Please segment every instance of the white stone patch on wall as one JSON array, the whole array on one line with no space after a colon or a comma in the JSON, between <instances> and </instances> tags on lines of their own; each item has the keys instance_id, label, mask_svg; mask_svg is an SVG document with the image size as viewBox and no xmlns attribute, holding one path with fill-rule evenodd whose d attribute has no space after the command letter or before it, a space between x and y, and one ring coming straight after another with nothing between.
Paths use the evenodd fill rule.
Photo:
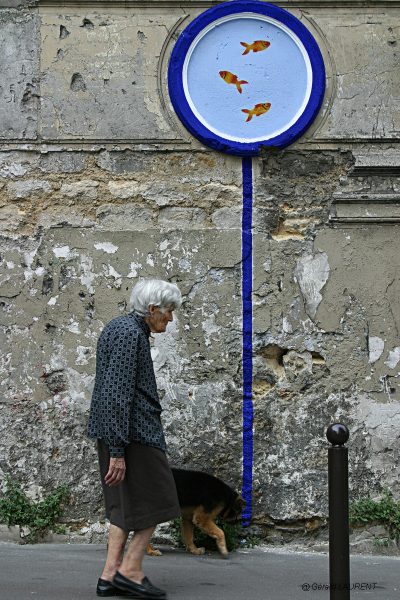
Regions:
<instances>
[{"instance_id":1,"label":"white stone patch on wall","mask_svg":"<svg viewBox=\"0 0 400 600\"><path fill-rule=\"evenodd\" d=\"M118 246L116 246L110 242L99 242L94 244L94 247L99 250L102 250L107 253L112 254L116 253L118 249Z\"/></svg>"},{"instance_id":2,"label":"white stone patch on wall","mask_svg":"<svg viewBox=\"0 0 400 600\"><path fill-rule=\"evenodd\" d=\"M43 366L44 373L51 373L55 371L62 370L66 367L67 359L62 355L63 350L63 346L58 344L53 354L50 358L50 362Z\"/></svg>"},{"instance_id":3,"label":"white stone patch on wall","mask_svg":"<svg viewBox=\"0 0 400 600\"><path fill-rule=\"evenodd\" d=\"M44 491L42 487L36 484L30 484L28 488L26 490L26 494L29 499L33 501L42 501L44 496L43 491Z\"/></svg>"},{"instance_id":4,"label":"white stone patch on wall","mask_svg":"<svg viewBox=\"0 0 400 600\"><path fill-rule=\"evenodd\" d=\"M394 350L389 352L388 358L385 362L385 366L386 365L391 369L395 369L397 365L400 360L400 346L399 346L392 349Z\"/></svg>"},{"instance_id":5,"label":"white stone patch on wall","mask_svg":"<svg viewBox=\"0 0 400 600\"><path fill-rule=\"evenodd\" d=\"M376 336L369 336L368 340L369 352L369 361L371 364L376 362L381 356L384 350L385 341L380 338Z\"/></svg>"},{"instance_id":6,"label":"white stone patch on wall","mask_svg":"<svg viewBox=\"0 0 400 600\"><path fill-rule=\"evenodd\" d=\"M138 275L138 269L142 269L142 265L141 263L131 262L130 265L130 271L127 276L127 278L136 278Z\"/></svg>"},{"instance_id":7,"label":"white stone patch on wall","mask_svg":"<svg viewBox=\"0 0 400 600\"><path fill-rule=\"evenodd\" d=\"M147 264L152 267L154 267L154 255L149 253L146 259L146 264Z\"/></svg>"},{"instance_id":8,"label":"white stone patch on wall","mask_svg":"<svg viewBox=\"0 0 400 600\"><path fill-rule=\"evenodd\" d=\"M355 408L354 422L362 425L362 433L368 444L368 450L365 467L375 473L380 473L384 478L381 484L389 488L396 494L396 487L398 494L399 486L398 478L395 466L398 462L399 449L400 411L400 402L394 401L387 403L379 403L371 402L370 398L366 396L362 396L359 403Z\"/></svg>"},{"instance_id":9,"label":"white stone patch on wall","mask_svg":"<svg viewBox=\"0 0 400 600\"><path fill-rule=\"evenodd\" d=\"M80 264L82 272L82 275L80 275L79 279L83 285L87 288L90 294L94 293L93 283L96 278L96 274L93 271L93 259L90 257L85 255L81 255L80 260Z\"/></svg>"},{"instance_id":10,"label":"white stone patch on wall","mask_svg":"<svg viewBox=\"0 0 400 600\"><path fill-rule=\"evenodd\" d=\"M31 267L33 262L34 257L36 256L38 248L23 254L24 260L27 267L28 268L24 271L24 275L25 281L29 281L33 278L34 272Z\"/></svg>"},{"instance_id":11,"label":"white stone patch on wall","mask_svg":"<svg viewBox=\"0 0 400 600\"><path fill-rule=\"evenodd\" d=\"M80 365L84 365L88 364L88 358L90 354L90 347L82 346L77 346L76 350L77 356L76 360L76 364Z\"/></svg>"},{"instance_id":12,"label":"white stone patch on wall","mask_svg":"<svg viewBox=\"0 0 400 600\"><path fill-rule=\"evenodd\" d=\"M166 261L167 262L162 262L162 267L167 270L167 271L172 269L174 264L174 263L173 259L171 255L171 251L168 247L170 244L169 240L166 239L161 242L159 246L160 251L161 255L161 259ZM178 240L177 243L172 249L176 249L176 246L179 245L180 240Z\"/></svg>"},{"instance_id":13,"label":"white stone patch on wall","mask_svg":"<svg viewBox=\"0 0 400 600\"><path fill-rule=\"evenodd\" d=\"M267 259L263 264L263 267L266 272L270 272L271 268L271 259Z\"/></svg>"},{"instance_id":14,"label":"white stone patch on wall","mask_svg":"<svg viewBox=\"0 0 400 600\"><path fill-rule=\"evenodd\" d=\"M53 248L53 252L56 257L59 258L64 258L68 260L69 260L77 256L77 252L71 250L69 246L65 245L66 246L57 246Z\"/></svg>"},{"instance_id":15,"label":"white stone patch on wall","mask_svg":"<svg viewBox=\"0 0 400 600\"><path fill-rule=\"evenodd\" d=\"M177 376L182 372L182 359L179 350L179 345L181 334L178 317L174 312L174 320L167 325L166 333L154 334L153 343L151 350L156 376L156 377L161 376L161 372L166 366L175 378Z\"/></svg>"},{"instance_id":16,"label":"white stone patch on wall","mask_svg":"<svg viewBox=\"0 0 400 600\"><path fill-rule=\"evenodd\" d=\"M66 326L66 329L72 333L78 334L80 333L80 329L79 324L78 322L73 320L74 319L70 319L70 323Z\"/></svg>"},{"instance_id":17,"label":"white stone patch on wall","mask_svg":"<svg viewBox=\"0 0 400 600\"><path fill-rule=\"evenodd\" d=\"M120 289L122 284L122 275L116 271L112 265L103 265L103 269L104 273L107 277L110 277L114 278L114 282L113 287L117 288L115 289Z\"/></svg>"},{"instance_id":18,"label":"white stone patch on wall","mask_svg":"<svg viewBox=\"0 0 400 600\"><path fill-rule=\"evenodd\" d=\"M221 327L215 323L215 314L211 314L206 320L202 322L202 328L204 332L205 336L205 344L208 348L212 343L212 338L213 334L221 332Z\"/></svg>"},{"instance_id":19,"label":"white stone patch on wall","mask_svg":"<svg viewBox=\"0 0 400 600\"><path fill-rule=\"evenodd\" d=\"M59 297L59 295L57 295L51 298L50 299L47 304L51 306L54 306L56 304Z\"/></svg>"},{"instance_id":20,"label":"white stone patch on wall","mask_svg":"<svg viewBox=\"0 0 400 600\"><path fill-rule=\"evenodd\" d=\"M330 271L327 254L323 252L315 256L311 255L307 255L298 260L295 270L295 280L298 284L302 293L305 302L307 314L313 319L315 316L319 305L322 300L322 296L320 292L328 280Z\"/></svg>"},{"instance_id":21,"label":"white stone patch on wall","mask_svg":"<svg viewBox=\"0 0 400 600\"><path fill-rule=\"evenodd\" d=\"M293 332L293 328L291 323L290 322L287 317L283 317L282 324L282 329L284 333L291 333Z\"/></svg>"},{"instance_id":22,"label":"white stone patch on wall","mask_svg":"<svg viewBox=\"0 0 400 600\"><path fill-rule=\"evenodd\" d=\"M82 374L71 368L67 368L66 372L68 383L68 404L71 404L81 412L85 414L88 409L94 385L94 374Z\"/></svg>"},{"instance_id":23,"label":"white stone patch on wall","mask_svg":"<svg viewBox=\"0 0 400 600\"><path fill-rule=\"evenodd\" d=\"M188 259L184 258L183 258L179 260L179 267L181 271L189 272L191 269L191 263Z\"/></svg>"},{"instance_id":24,"label":"white stone patch on wall","mask_svg":"<svg viewBox=\"0 0 400 600\"><path fill-rule=\"evenodd\" d=\"M160 242L159 247L160 251L165 251L168 247L170 245L170 241L168 239L164 239L164 240Z\"/></svg>"}]
</instances>

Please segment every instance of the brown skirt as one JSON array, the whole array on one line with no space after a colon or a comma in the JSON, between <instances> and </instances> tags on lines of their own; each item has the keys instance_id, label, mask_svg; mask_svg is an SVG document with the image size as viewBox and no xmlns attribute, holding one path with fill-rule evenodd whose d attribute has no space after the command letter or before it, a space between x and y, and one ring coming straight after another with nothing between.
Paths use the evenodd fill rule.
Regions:
<instances>
[{"instance_id":1,"label":"brown skirt","mask_svg":"<svg viewBox=\"0 0 400 600\"><path fill-rule=\"evenodd\" d=\"M105 485L104 479L109 467L110 457L108 447L103 440L98 439L98 452L101 478L106 510L106 516L112 524L128 532L147 528L173 519L181 515L174 479L165 454L162 450L134 442L125 447L125 454L126 472L124 480L117 485L111 487Z\"/></svg>"}]
</instances>

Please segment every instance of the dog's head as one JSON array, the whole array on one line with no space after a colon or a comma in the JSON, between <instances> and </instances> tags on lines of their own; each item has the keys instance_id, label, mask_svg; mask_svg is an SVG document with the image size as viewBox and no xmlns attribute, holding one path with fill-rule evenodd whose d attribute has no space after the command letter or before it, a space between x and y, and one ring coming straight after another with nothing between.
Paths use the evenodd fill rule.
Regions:
<instances>
[{"instance_id":1,"label":"dog's head","mask_svg":"<svg viewBox=\"0 0 400 600\"><path fill-rule=\"evenodd\" d=\"M220 514L221 519L226 522L233 523L239 520L243 509L247 505L244 499L238 495L237 495L231 504L227 506L225 510Z\"/></svg>"}]
</instances>

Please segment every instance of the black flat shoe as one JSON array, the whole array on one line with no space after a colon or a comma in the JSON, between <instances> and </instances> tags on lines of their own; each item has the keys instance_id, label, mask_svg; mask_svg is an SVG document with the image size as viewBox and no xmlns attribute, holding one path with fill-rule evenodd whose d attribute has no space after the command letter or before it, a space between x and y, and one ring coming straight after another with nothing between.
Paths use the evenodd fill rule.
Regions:
<instances>
[{"instance_id":1,"label":"black flat shoe","mask_svg":"<svg viewBox=\"0 0 400 600\"><path fill-rule=\"evenodd\" d=\"M123 591L114 586L112 582L99 578L97 585L96 592L98 596L106 597L113 596L130 596L130 594Z\"/></svg>"},{"instance_id":2,"label":"black flat shoe","mask_svg":"<svg viewBox=\"0 0 400 600\"><path fill-rule=\"evenodd\" d=\"M167 596L166 592L158 588L151 583L147 577L144 577L140 584L133 581L127 578L117 571L117 572L113 580L113 585L117 588L126 593L128 593L131 598L147 600L166 600Z\"/></svg>"}]
</instances>

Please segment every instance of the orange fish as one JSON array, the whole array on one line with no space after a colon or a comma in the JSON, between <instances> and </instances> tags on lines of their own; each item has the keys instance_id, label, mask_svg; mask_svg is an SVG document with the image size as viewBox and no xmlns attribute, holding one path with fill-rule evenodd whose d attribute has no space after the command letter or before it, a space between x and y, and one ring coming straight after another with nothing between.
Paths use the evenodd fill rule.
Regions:
<instances>
[{"instance_id":1,"label":"orange fish","mask_svg":"<svg viewBox=\"0 0 400 600\"><path fill-rule=\"evenodd\" d=\"M246 122L252 121L251 120L254 115L258 117L267 112L268 112L271 106L271 103L267 102L265 103L261 103L257 104L250 110L246 109L242 109L242 113L243 112L249 115L246 120Z\"/></svg>"},{"instance_id":2,"label":"orange fish","mask_svg":"<svg viewBox=\"0 0 400 600\"><path fill-rule=\"evenodd\" d=\"M235 84L239 93L243 93L242 92L241 84L248 84L248 82L244 80L239 81L237 76L228 71L220 71L219 74L224 81L229 84Z\"/></svg>"},{"instance_id":3,"label":"orange fish","mask_svg":"<svg viewBox=\"0 0 400 600\"><path fill-rule=\"evenodd\" d=\"M251 44L248 44L244 42L240 42L241 45L245 47L245 51L241 54L243 55L247 55L252 49L254 53L259 52L265 50L270 46L270 42L269 41L257 40L259 41L255 41Z\"/></svg>"}]
</instances>

